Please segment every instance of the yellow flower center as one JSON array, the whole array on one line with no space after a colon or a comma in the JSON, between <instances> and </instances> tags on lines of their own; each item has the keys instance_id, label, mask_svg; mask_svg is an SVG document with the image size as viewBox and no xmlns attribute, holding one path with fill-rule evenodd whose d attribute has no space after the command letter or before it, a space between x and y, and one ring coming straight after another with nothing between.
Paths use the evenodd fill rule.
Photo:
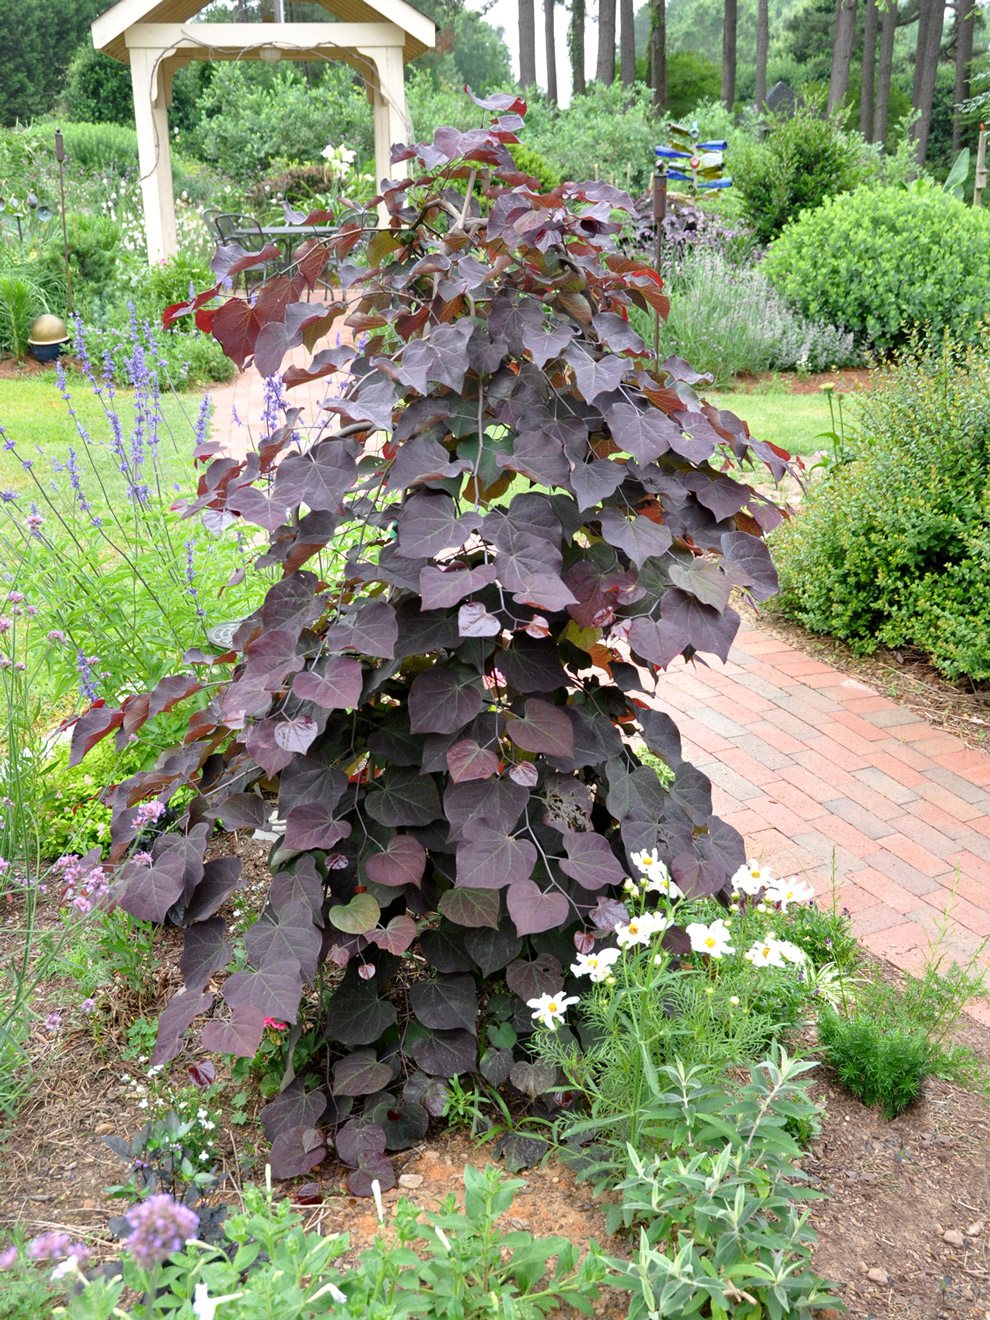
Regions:
<instances>
[{"instance_id":1,"label":"yellow flower center","mask_svg":"<svg viewBox=\"0 0 990 1320\"><path fill-rule=\"evenodd\" d=\"M554 1002L550 1002L547 1007L547 1011L553 1013L558 1012L558 1005Z\"/></svg>"},{"instance_id":2,"label":"yellow flower center","mask_svg":"<svg viewBox=\"0 0 990 1320\"><path fill-rule=\"evenodd\" d=\"M715 939L709 936L705 940L704 942L708 948L714 948L717 943Z\"/></svg>"}]
</instances>

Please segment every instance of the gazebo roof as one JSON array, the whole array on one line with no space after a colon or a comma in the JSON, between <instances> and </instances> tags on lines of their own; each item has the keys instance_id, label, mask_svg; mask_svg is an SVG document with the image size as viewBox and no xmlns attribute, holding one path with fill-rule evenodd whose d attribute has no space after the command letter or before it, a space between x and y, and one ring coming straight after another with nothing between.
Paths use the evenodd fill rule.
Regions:
<instances>
[{"instance_id":1,"label":"gazebo roof","mask_svg":"<svg viewBox=\"0 0 990 1320\"><path fill-rule=\"evenodd\" d=\"M137 24L187 23L203 9L203 0L119 0L92 23L93 42L96 48L124 63L129 63L129 53L125 41L125 31ZM435 24L405 0L317 0L336 19L350 23L392 23L405 33L404 57L407 62L435 45Z\"/></svg>"}]
</instances>

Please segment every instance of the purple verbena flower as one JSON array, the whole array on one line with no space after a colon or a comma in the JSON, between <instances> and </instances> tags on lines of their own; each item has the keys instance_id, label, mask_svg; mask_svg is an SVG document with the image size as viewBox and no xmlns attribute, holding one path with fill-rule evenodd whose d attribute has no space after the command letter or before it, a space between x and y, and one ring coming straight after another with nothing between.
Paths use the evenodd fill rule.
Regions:
<instances>
[{"instance_id":1,"label":"purple verbena flower","mask_svg":"<svg viewBox=\"0 0 990 1320\"><path fill-rule=\"evenodd\" d=\"M125 1217L131 1231L125 1243L137 1265L147 1270L163 1262L172 1254L181 1250L185 1242L195 1234L199 1224L199 1217L189 1208L176 1202L165 1193L154 1195L130 1210Z\"/></svg>"},{"instance_id":2,"label":"purple verbena flower","mask_svg":"<svg viewBox=\"0 0 990 1320\"><path fill-rule=\"evenodd\" d=\"M63 1232L52 1231L35 1238L28 1243L26 1253L29 1259L37 1261L52 1261L61 1259L68 1253L71 1242L70 1234Z\"/></svg>"}]
</instances>

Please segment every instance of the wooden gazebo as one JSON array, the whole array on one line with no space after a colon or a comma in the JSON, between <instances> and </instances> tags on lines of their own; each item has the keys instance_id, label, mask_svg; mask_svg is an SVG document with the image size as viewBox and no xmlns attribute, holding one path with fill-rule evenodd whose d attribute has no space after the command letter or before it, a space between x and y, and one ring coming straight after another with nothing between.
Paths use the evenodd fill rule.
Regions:
<instances>
[{"instance_id":1,"label":"wooden gazebo","mask_svg":"<svg viewBox=\"0 0 990 1320\"><path fill-rule=\"evenodd\" d=\"M176 254L177 244L167 115L174 71L192 60L275 59L339 59L353 66L363 78L373 107L377 182L390 176L389 155L392 143L410 138L404 90L404 64L435 45L435 24L404 0L318 0L339 21L320 23L190 23L203 6L203 0L120 0L92 23L94 47L131 67L149 263Z\"/></svg>"}]
</instances>

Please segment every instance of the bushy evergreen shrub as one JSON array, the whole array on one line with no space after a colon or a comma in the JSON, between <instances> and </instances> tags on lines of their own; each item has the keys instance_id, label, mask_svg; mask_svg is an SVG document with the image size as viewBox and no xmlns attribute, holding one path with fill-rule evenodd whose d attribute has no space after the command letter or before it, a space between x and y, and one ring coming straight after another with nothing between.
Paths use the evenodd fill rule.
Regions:
<instances>
[{"instance_id":1,"label":"bushy evergreen shrub","mask_svg":"<svg viewBox=\"0 0 990 1320\"><path fill-rule=\"evenodd\" d=\"M988 309L987 272L990 268L990 213L967 206L939 188L922 184L908 189L859 187L850 193L830 199L787 226L770 249L764 267L771 281L811 319L835 323L884 349L904 343L913 324L924 324L935 335L947 329L957 340L972 341L978 333L978 320Z\"/></svg>"},{"instance_id":2,"label":"bushy evergreen shrub","mask_svg":"<svg viewBox=\"0 0 990 1320\"><path fill-rule=\"evenodd\" d=\"M960 352L947 342L937 350L907 352L862 400L858 457L812 487L799 516L775 536L775 559L781 575L783 609L807 627L848 641L860 651L914 644L926 650L936 667L952 679L990 680L990 337L985 326L980 346Z\"/></svg>"},{"instance_id":3,"label":"bushy evergreen shrub","mask_svg":"<svg viewBox=\"0 0 990 1320\"><path fill-rule=\"evenodd\" d=\"M761 244L774 240L788 221L796 219L803 210L817 208L826 200L856 188L871 172L861 139L844 131L835 118L822 118L816 106L808 105L798 110L792 117L773 120L764 140L750 142L732 158L732 175L737 196L741 199L743 215Z\"/></svg>"}]
</instances>

